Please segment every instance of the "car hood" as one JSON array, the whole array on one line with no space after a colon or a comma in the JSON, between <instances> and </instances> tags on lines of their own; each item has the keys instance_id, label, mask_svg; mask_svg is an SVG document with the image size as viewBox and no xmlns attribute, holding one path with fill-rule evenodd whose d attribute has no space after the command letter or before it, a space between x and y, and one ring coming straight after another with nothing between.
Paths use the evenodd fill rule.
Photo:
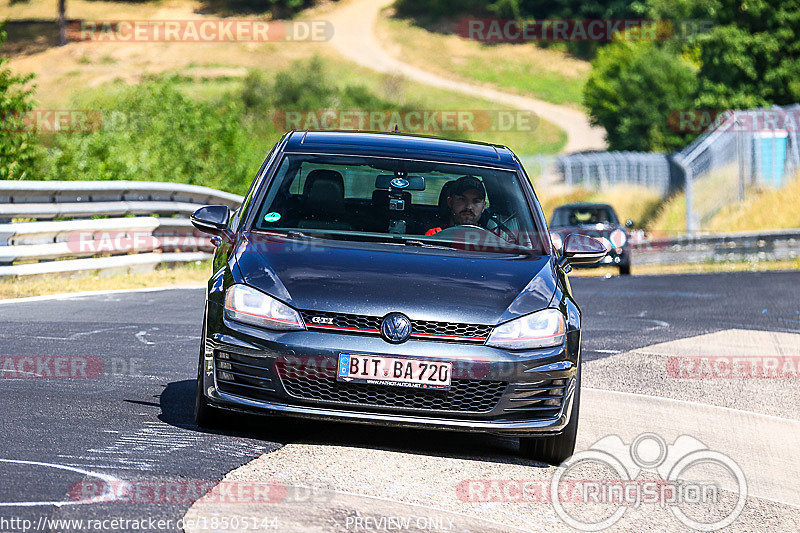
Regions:
<instances>
[{"instance_id":1,"label":"car hood","mask_svg":"<svg viewBox=\"0 0 800 533\"><path fill-rule=\"evenodd\" d=\"M536 256L442 251L398 245L322 240L298 240L247 232L236 248L236 261L244 282L285 302L297 309L381 316L391 312L402 312L414 320L426 320L493 325L547 307L554 295L556 285L551 256Z\"/></svg>"}]
</instances>

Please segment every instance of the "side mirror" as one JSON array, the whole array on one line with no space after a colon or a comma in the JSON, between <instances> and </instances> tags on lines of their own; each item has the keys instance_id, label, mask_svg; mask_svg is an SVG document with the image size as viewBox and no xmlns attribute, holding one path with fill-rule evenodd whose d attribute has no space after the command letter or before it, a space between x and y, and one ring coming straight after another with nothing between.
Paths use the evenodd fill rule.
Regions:
<instances>
[{"instance_id":1,"label":"side mirror","mask_svg":"<svg viewBox=\"0 0 800 533\"><path fill-rule=\"evenodd\" d=\"M572 264L588 264L595 263L603 259L609 251L601 241L593 237L577 234L570 234L564 240L562 254L558 264L562 267Z\"/></svg>"},{"instance_id":2,"label":"side mirror","mask_svg":"<svg viewBox=\"0 0 800 533\"><path fill-rule=\"evenodd\" d=\"M233 232L228 228L228 221L231 215L229 207L222 205L211 205L200 208L191 215L190 219L193 225L201 231L217 236L221 237L231 244L235 239Z\"/></svg>"},{"instance_id":3,"label":"side mirror","mask_svg":"<svg viewBox=\"0 0 800 533\"><path fill-rule=\"evenodd\" d=\"M628 219L627 221L626 219L625 226L628 228L632 228L635 224L633 220Z\"/></svg>"}]
</instances>

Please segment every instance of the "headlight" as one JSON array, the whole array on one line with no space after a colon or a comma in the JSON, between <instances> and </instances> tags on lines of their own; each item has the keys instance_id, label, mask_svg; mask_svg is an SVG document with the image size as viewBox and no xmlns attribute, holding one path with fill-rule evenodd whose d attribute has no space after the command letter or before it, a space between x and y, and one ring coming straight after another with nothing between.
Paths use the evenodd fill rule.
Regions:
<instances>
[{"instance_id":1,"label":"headlight","mask_svg":"<svg viewBox=\"0 0 800 533\"><path fill-rule=\"evenodd\" d=\"M610 241L616 249L622 248L624 245L627 239L624 231L618 229L614 231L608 236Z\"/></svg>"},{"instance_id":2,"label":"headlight","mask_svg":"<svg viewBox=\"0 0 800 533\"><path fill-rule=\"evenodd\" d=\"M565 320L563 314L558 309L547 309L509 321L493 329L486 344L490 346L509 349L525 349L551 347L563 344L565 337Z\"/></svg>"},{"instance_id":3,"label":"headlight","mask_svg":"<svg viewBox=\"0 0 800 533\"><path fill-rule=\"evenodd\" d=\"M230 287L227 291L225 301L225 314L227 318L241 322L277 330L299 330L306 329L303 322L297 311L272 297L246 285L237 284Z\"/></svg>"},{"instance_id":4,"label":"headlight","mask_svg":"<svg viewBox=\"0 0 800 533\"><path fill-rule=\"evenodd\" d=\"M563 241L559 234L551 231L550 235L552 244L555 249L560 252L562 248L563 244Z\"/></svg>"}]
</instances>

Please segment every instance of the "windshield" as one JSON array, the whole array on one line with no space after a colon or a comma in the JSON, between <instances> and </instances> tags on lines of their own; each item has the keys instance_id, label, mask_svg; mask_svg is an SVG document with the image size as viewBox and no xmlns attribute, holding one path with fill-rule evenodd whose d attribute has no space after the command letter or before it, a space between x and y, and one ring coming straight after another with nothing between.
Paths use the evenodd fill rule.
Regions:
<instances>
[{"instance_id":1,"label":"windshield","mask_svg":"<svg viewBox=\"0 0 800 533\"><path fill-rule=\"evenodd\" d=\"M395 243L478 251L544 254L544 244L531 215L516 172L451 164L355 156L301 155L285 156L262 202L253 225L254 230L289 233L294 236Z\"/></svg>"},{"instance_id":2,"label":"windshield","mask_svg":"<svg viewBox=\"0 0 800 533\"><path fill-rule=\"evenodd\" d=\"M571 206L569 207L562 207L555 210L552 221L551 226L557 227L587 225L604 224L618 224L617 218L613 211L608 206Z\"/></svg>"}]
</instances>

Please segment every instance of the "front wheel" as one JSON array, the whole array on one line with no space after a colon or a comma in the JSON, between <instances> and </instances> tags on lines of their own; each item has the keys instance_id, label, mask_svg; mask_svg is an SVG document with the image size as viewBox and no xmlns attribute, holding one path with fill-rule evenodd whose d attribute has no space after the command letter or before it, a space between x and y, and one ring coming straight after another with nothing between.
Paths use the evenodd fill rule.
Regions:
<instances>
[{"instance_id":1,"label":"front wheel","mask_svg":"<svg viewBox=\"0 0 800 533\"><path fill-rule=\"evenodd\" d=\"M571 456L574 452L576 442L579 412L581 380L581 374L579 365L577 375L574 395L570 413L570 421L560 434L546 437L520 437L520 452L523 457L542 461L552 465L558 465Z\"/></svg>"}]
</instances>

